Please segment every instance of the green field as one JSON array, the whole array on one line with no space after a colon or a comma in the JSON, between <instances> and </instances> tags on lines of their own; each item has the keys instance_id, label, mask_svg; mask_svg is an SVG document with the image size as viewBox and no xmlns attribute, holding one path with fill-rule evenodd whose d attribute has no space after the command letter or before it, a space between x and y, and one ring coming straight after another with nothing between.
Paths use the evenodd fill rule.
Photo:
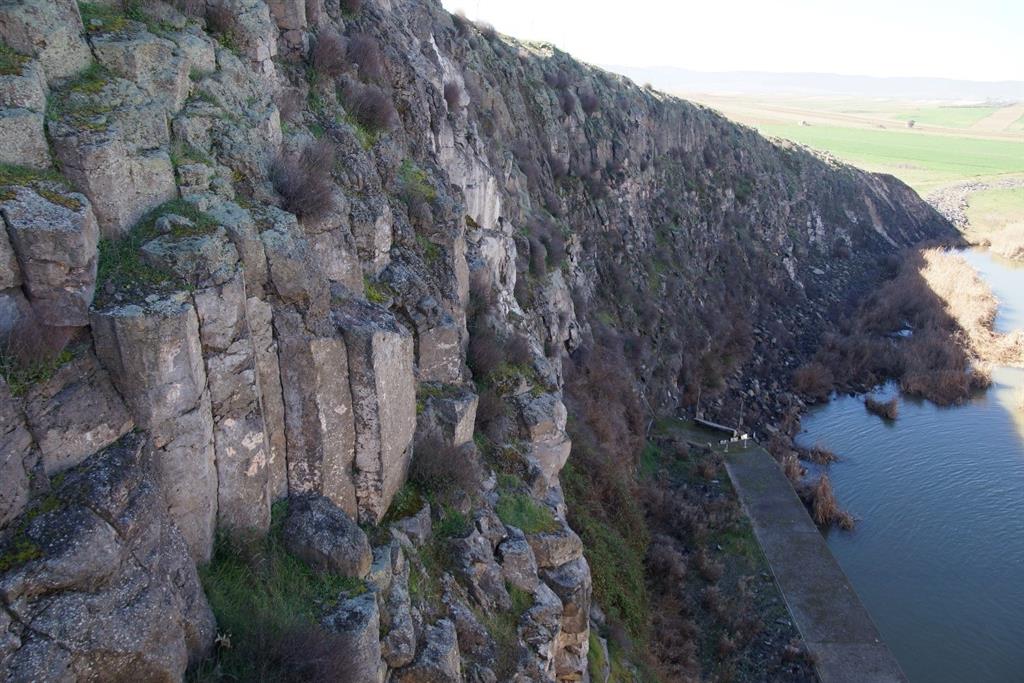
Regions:
<instances>
[{"instance_id":1,"label":"green field","mask_svg":"<svg viewBox=\"0 0 1024 683\"><path fill-rule=\"evenodd\" d=\"M729 118L754 127L766 135L784 138L833 154L843 160L871 171L890 173L906 182L922 195L942 187L970 180L988 181L1024 175L1024 108L1021 104L960 106L897 100L864 98L740 96L697 94L682 94L722 112Z\"/></svg>"},{"instance_id":2,"label":"green field","mask_svg":"<svg viewBox=\"0 0 1024 683\"><path fill-rule=\"evenodd\" d=\"M970 197L968 215L973 231L988 234L997 232L1015 223L1024 223L1024 188L1013 188L1011 189L992 189L973 193Z\"/></svg>"},{"instance_id":3,"label":"green field","mask_svg":"<svg viewBox=\"0 0 1024 683\"><path fill-rule=\"evenodd\" d=\"M938 126L960 128L966 128L970 127L998 110L998 107L986 106L942 106L921 108L895 114L895 118L904 121L913 120L917 123Z\"/></svg>"},{"instance_id":4,"label":"green field","mask_svg":"<svg viewBox=\"0 0 1024 683\"><path fill-rule=\"evenodd\" d=\"M972 178L1024 173L1024 141L1002 140L936 135L910 130L876 130L843 126L784 124L769 123L756 126L762 133L788 139L832 153L849 162L870 170L891 173L902 179L920 192L926 192L941 185Z\"/></svg>"}]
</instances>

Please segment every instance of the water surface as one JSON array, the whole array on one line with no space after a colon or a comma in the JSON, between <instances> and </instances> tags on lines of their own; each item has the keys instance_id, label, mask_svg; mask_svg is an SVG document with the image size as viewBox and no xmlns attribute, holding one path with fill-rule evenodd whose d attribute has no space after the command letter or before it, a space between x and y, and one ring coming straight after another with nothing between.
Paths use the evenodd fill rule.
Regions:
<instances>
[{"instance_id":1,"label":"water surface","mask_svg":"<svg viewBox=\"0 0 1024 683\"><path fill-rule=\"evenodd\" d=\"M902 397L899 420L889 424L865 411L862 397L840 397L806 415L800 444L823 443L844 458L829 468L839 502L860 520L855 532L830 532L827 542L901 664L913 683L1003 683L1024 681L1024 414L1016 407L1024 384L1023 370L996 368L993 388L962 407L946 408ZM980 251L964 253L993 288L1002 303L996 329L1024 328L1024 269ZM892 384L874 393L886 399L897 392Z\"/></svg>"}]
</instances>

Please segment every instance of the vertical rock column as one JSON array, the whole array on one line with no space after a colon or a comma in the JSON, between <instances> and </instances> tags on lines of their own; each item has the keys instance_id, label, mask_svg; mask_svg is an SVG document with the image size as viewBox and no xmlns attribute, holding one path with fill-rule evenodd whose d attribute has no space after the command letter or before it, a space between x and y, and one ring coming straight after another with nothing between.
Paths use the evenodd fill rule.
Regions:
<instances>
[{"instance_id":1,"label":"vertical rock column","mask_svg":"<svg viewBox=\"0 0 1024 683\"><path fill-rule=\"evenodd\" d=\"M184 293L154 298L143 305L116 306L91 313L91 322L97 353L132 412L139 427L150 432L155 461L170 514L184 536L193 560L202 563L209 559L212 551L217 510L217 475L215 463L211 403L203 360L198 319L194 305Z\"/></svg>"},{"instance_id":2,"label":"vertical rock column","mask_svg":"<svg viewBox=\"0 0 1024 683\"><path fill-rule=\"evenodd\" d=\"M361 522L376 523L383 517L392 499L405 480L411 456L411 446L416 424L416 411L413 337L387 310L354 299L350 299L333 305L332 318L344 336L348 354L349 377L355 412L355 435L356 492Z\"/></svg>"},{"instance_id":3,"label":"vertical rock column","mask_svg":"<svg viewBox=\"0 0 1024 683\"><path fill-rule=\"evenodd\" d=\"M300 315L292 309L282 307L274 312L274 325L277 332L287 440L287 464L288 490L290 494L321 493L354 518L357 513L357 500L354 480L355 433L353 419L353 400L350 392L348 359L345 341L340 335L310 331Z\"/></svg>"},{"instance_id":4,"label":"vertical rock column","mask_svg":"<svg viewBox=\"0 0 1024 683\"><path fill-rule=\"evenodd\" d=\"M264 531L269 528L270 518L269 462L270 451L261 407L256 358L246 315L246 297L242 271L238 270L227 283L198 290L194 295L199 321L212 406L218 485L218 522L223 528L239 531Z\"/></svg>"}]
</instances>

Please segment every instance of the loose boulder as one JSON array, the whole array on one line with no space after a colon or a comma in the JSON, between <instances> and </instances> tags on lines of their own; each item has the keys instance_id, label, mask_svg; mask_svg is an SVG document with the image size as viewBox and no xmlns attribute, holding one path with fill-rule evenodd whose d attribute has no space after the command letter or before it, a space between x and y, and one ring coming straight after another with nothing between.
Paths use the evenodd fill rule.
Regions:
<instances>
[{"instance_id":1,"label":"loose boulder","mask_svg":"<svg viewBox=\"0 0 1024 683\"><path fill-rule=\"evenodd\" d=\"M371 550L366 534L346 513L325 497L317 495L292 497L289 501L283 532L286 546L289 551L318 569L353 577L365 577L368 573L373 559Z\"/></svg>"}]
</instances>

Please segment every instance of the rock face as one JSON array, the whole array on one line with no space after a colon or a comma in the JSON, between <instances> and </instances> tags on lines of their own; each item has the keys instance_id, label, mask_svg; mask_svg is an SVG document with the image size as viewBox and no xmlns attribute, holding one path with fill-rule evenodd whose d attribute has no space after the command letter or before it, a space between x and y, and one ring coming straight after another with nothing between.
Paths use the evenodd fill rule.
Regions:
<instances>
[{"instance_id":1,"label":"rock face","mask_svg":"<svg viewBox=\"0 0 1024 683\"><path fill-rule=\"evenodd\" d=\"M0 589L6 608L0 661L9 680L181 680L187 665L202 655L213 635L214 621L183 539L165 510L155 473L145 453L145 436L131 435L86 460L49 494L39 515L23 521L12 543L22 549L22 560L0 573Z\"/></svg>"},{"instance_id":2,"label":"rock face","mask_svg":"<svg viewBox=\"0 0 1024 683\"><path fill-rule=\"evenodd\" d=\"M198 561L208 561L212 550L217 509L217 477L213 439L213 419L202 354L198 319L193 304L180 296L172 296L144 305L120 306L92 313L91 320L97 353L129 408L137 425L151 434L151 446L171 516L181 530L193 558Z\"/></svg>"},{"instance_id":3,"label":"rock face","mask_svg":"<svg viewBox=\"0 0 1024 683\"><path fill-rule=\"evenodd\" d=\"M88 310L95 288L97 263L98 227L88 201L81 195L49 191L43 196L33 189L20 187L11 191L11 197L0 200L0 208L10 241L18 260L26 294L35 314L44 325L56 327L79 327L88 323Z\"/></svg>"},{"instance_id":4,"label":"rock face","mask_svg":"<svg viewBox=\"0 0 1024 683\"><path fill-rule=\"evenodd\" d=\"M288 513L284 526L284 539L289 551L308 562L313 567L347 576L362 578L369 572L372 560L372 554L366 535L353 520L327 498L320 496L298 496L290 499Z\"/></svg>"},{"instance_id":5,"label":"rock face","mask_svg":"<svg viewBox=\"0 0 1024 683\"><path fill-rule=\"evenodd\" d=\"M87 457L111 444L131 430L135 426L123 402L111 383L108 374L98 362L90 347L78 352L77 357L59 369L52 378L29 389L24 405L28 425L39 447L43 469L48 476L77 465Z\"/></svg>"},{"instance_id":6,"label":"rock face","mask_svg":"<svg viewBox=\"0 0 1024 683\"><path fill-rule=\"evenodd\" d=\"M336 305L332 310L333 321L344 336L348 353L350 383L354 405L356 436L355 446L356 488L360 520L375 523L383 517L391 500L405 479L416 422L413 338L389 313L362 302L351 300Z\"/></svg>"},{"instance_id":7,"label":"rock face","mask_svg":"<svg viewBox=\"0 0 1024 683\"><path fill-rule=\"evenodd\" d=\"M352 675L359 681L574 681L586 678L593 585L582 541L569 526L559 475L572 453L566 384L591 355L622 346L635 378L587 377L617 392L642 383L646 409L675 410L715 371L722 375L721 402L760 395L749 421L763 424L784 405L775 370L790 366L844 310L848 293L869 290L885 258L920 239L948 237L949 226L901 183L765 140L711 112L583 65L550 47L485 35L428 1L210 0L203 2L85 3L87 27L74 0L0 0L0 164L0 349L4 350L0 409L0 680L181 680L186 665L212 643L213 625L194 568L210 560L217 533L256 538L269 529L272 503L288 498L285 545L313 567L364 580L367 590L343 594L321 621L352 654ZM526 498L555 520L547 531L524 533L497 514L509 494ZM16 341L54 363L30 374L9 363L6 348Z\"/></svg>"}]
</instances>

